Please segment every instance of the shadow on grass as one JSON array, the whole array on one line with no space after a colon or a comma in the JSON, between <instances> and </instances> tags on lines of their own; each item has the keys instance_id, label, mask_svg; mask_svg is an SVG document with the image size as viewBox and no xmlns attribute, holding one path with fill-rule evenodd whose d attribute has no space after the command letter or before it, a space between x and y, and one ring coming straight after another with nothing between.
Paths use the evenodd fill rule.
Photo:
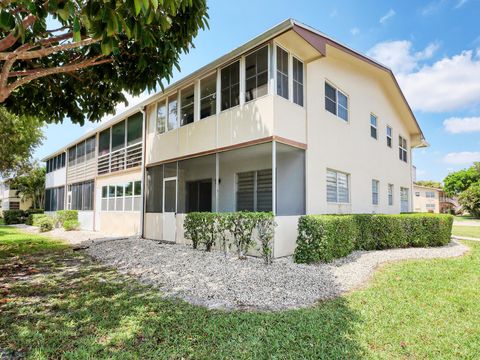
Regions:
<instances>
[{"instance_id":1,"label":"shadow on grass","mask_svg":"<svg viewBox=\"0 0 480 360\"><path fill-rule=\"evenodd\" d=\"M361 320L349 307L344 298L329 301L309 309L271 313L213 311L193 306L179 300L166 300L155 290L140 284L136 280L119 274L94 262L85 254L68 250L19 258L7 258L0 261L0 348L17 351L30 357L49 358L67 357L82 358L193 358L197 359L228 358L270 358L343 358L354 359L364 357L364 349L354 340L356 328Z\"/></svg>"}]
</instances>

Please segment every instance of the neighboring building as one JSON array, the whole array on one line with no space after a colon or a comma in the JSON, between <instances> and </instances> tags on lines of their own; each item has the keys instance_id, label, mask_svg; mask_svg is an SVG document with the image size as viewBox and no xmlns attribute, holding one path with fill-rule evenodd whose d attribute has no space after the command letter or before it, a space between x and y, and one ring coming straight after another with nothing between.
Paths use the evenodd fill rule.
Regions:
<instances>
[{"instance_id":1,"label":"neighboring building","mask_svg":"<svg viewBox=\"0 0 480 360\"><path fill-rule=\"evenodd\" d=\"M414 183L413 189L414 193L413 202L413 208L414 212L423 212L440 213L441 210L440 203L441 194L444 192L440 189L432 187L421 186Z\"/></svg>"},{"instance_id":2,"label":"neighboring building","mask_svg":"<svg viewBox=\"0 0 480 360\"><path fill-rule=\"evenodd\" d=\"M446 195L443 191L440 191L439 195L439 199L440 213L443 213L458 214L462 213L462 209L456 197L450 197Z\"/></svg>"},{"instance_id":3,"label":"neighboring building","mask_svg":"<svg viewBox=\"0 0 480 360\"><path fill-rule=\"evenodd\" d=\"M22 201L16 189L12 188L5 182L0 182L0 213L4 210L26 210L30 208L32 204L31 200Z\"/></svg>"},{"instance_id":4,"label":"neighboring building","mask_svg":"<svg viewBox=\"0 0 480 360\"><path fill-rule=\"evenodd\" d=\"M183 214L193 211L231 211L242 210L273 211L278 225L274 243L275 257L292 254L295 244L298 217L303 214L340 213L395 213L412 211L412 179L411 148L427 146L420 128L390 69L344 46L309 27L292 20L287 20L224 56L207 65L129 110L46 159L68 152L77 161L70 165L70 155L63 184L51 182L51 187L68 186L64 207L79 208L78 203L67 199L85 197L90 219L82 218L82 225L96 230L140 234L147 238L183 242ZM143 128L129 140L129 122L135 118L141 124L141 112L144 116ZM81 144L91 138L91 156L88 160ZM74 188L81 182L81 190Z\"/></svg>"}]
</instances>

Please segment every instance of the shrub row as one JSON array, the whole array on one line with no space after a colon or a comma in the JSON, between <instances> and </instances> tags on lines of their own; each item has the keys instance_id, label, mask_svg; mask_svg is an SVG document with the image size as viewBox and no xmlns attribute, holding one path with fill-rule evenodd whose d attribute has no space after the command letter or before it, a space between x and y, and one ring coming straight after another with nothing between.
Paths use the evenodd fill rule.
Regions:
<instances>
[{"instance_id":1,"label":"shrub row","mask_svg":"<svg viewBox=\"0 0 480 360\"><path fill-rule=\"evenodd\" d=\"M406 214L394 215L372 214L354 214L350 215L309 215L303 216L299 219L297 245L294 255L294 259L296 263L328 262L347 255L356 250L377 250L393 248L440 246L450 243L453 216L444 214Z\"/></svg>"},{"instance_id":2,"label":"shrub row","mask_svg":"<svg viewBox=\"0 0 480 360\"><path fill-rule=\"evenodd\" d=\"M272 245L275 224L272 212L241 212L223 213L193 212L187 214L184 221L185 237L192 241L193 248L197 249L200 245L205 247L206 251L211 251L212 248L217 245L223 250L226 257L227 249L234 247L239 258L244 259L247 253L254 245L258 238L260 245L259 250L266 264L270 264L273 256Z\"/></svg>"},{"instance_id":3,"label":"shrub row","mask_svg":"<svg viewBox=\"0 0 480 360\"><path fill-rule=\"evenodd\" d=\"M23 224L25 223L31 225L31 215L36 214L40 214L44 212L44 210L42 209L30 209L28 210L4 210L3 213L4 221L6 225L19 224Z\"/></svg>"}]
</instances>

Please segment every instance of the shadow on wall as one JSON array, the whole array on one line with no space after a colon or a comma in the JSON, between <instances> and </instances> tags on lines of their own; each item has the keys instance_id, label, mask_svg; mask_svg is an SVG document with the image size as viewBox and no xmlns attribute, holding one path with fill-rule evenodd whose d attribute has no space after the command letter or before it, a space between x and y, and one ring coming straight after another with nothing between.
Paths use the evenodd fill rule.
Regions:
<instances>
[{"instance_id":1,"label":"shadow on wall","mask_svg":"<svg viewBox=\"0 0 480 360\"><path fill-rule=\"evenodd\" d=\"M323 303L309 309L271 313L214 311L190 305L180 301L162 299L158 291L153 290L92 261L81 253L62 252L52 256L39 255L29 258L14 266L7 265L14 258L6 259L7 266L0 268L0 275L9 287L11 302L4 303L0 326L5 331L0 340L0 346L8 351L21 349L20 355L35 353L39 357L56 358L60 352L75 357L117 357L120 351L122 357L137 358L145 357L162 358L341 358L355 359L363 357L364 352L358 343L354 342L356 324L360 322L359 316L351 311L346 301L341 298ZM34 265L36 272L28 271ZM18 321L21 317L21 327Z\"/></svg>"}]
</instances>

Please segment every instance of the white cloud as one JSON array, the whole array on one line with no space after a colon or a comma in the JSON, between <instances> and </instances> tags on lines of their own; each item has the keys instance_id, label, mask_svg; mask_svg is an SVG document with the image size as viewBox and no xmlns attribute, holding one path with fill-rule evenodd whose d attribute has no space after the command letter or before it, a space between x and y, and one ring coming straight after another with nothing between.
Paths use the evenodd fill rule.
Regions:
<instances>
[{"instance_id":1,"label":"white cloud","mask_svg":"<svg viewBox=\"0 0 480 360\"><path fill-rule=\"evenodd\" d=\"M480 117L467 117L463 118L453 117L447 119L443 121L444 129L448 132L454 134L463 133L476 132L480 132Z\"/></svg>"},{"instance_id":2,"label":"white cloud","mask_svg":"<svg viewBox=\"0 0 480 360\"><path fill-rule=\"evenodd\" d=\"M456 9L460 8L468 2L468 0L458 0L457 3L454 8Z\"/></svg>"},{"instance_id":3,"label":"white cloud","mask_svg":"<svg viewBox=\"0 0 480 360\"><path fill-rule=\"evenodd\" d=\"M367 52L367 55L390 67L395 73L409 73L418 68L418 61L425 60L431 58L439 47L439 44L435 42L428 45L424 50L412 54L412 42L405 40L400 40L398 41L392 41L382 42L377 44Z\"/></svg>"},{"instance_id":4,"label":"white cloud","mask_svg":"<svg viewBox=\"0 0 480 360\"><path fill-rule=\"evenodd\" d=\"M360 33L360 29L356 27L355 27L350 30L351 34L355 36L356 35Z\"/></svg>"},{"instance_id":5,"label":"white cloud","mask_svg":"<svg viewBox=\"0 0 480 360\"><path fill-rule=\"evenodd\" d=\"M396 12L392 9L390 9L387 13L380 18L379 21L382 25L386 23L389 19L396 15Z\"/></svg>"},{"instance_id":6,"label":"white cloud","mask_svg":"<svg viewBox=\"0 0 480 360\"><path fill-rule=\"evenodd\" d=\"M456 153L449 153L445 156L443 160L447 163L450 164L470 164L474 162L480 161L480 152L460 152Z\"/></svg>"},{"instance_id":7,"label":"white cloud","mask_svg":"<svg viewBox=\"0 0 480 360\"><path fill-rule=\"evenodd\" d=\"M429 3L424 7L420 9L420 13L424 16L428 16L436 12L445 4L446 0L437 0Z\"/></svg>"},{"instance_id":8,"label":"white cloud","mask_svg":"<svg viewBox=\"0 0 480 360\"><path fill-rule=\"evenodd\" d=\"M406 40L400 41L392 41L379 43L368 51L368 55L391 68L395 74L411 106L416 110L432 112L454 111L480 103L480 51L467 50L450 57L445 57L427 65L422 62L433 57L440 45L435 42L430 44L420 52L413 52L411 42Z\"/></svg>"}]
</instances>

